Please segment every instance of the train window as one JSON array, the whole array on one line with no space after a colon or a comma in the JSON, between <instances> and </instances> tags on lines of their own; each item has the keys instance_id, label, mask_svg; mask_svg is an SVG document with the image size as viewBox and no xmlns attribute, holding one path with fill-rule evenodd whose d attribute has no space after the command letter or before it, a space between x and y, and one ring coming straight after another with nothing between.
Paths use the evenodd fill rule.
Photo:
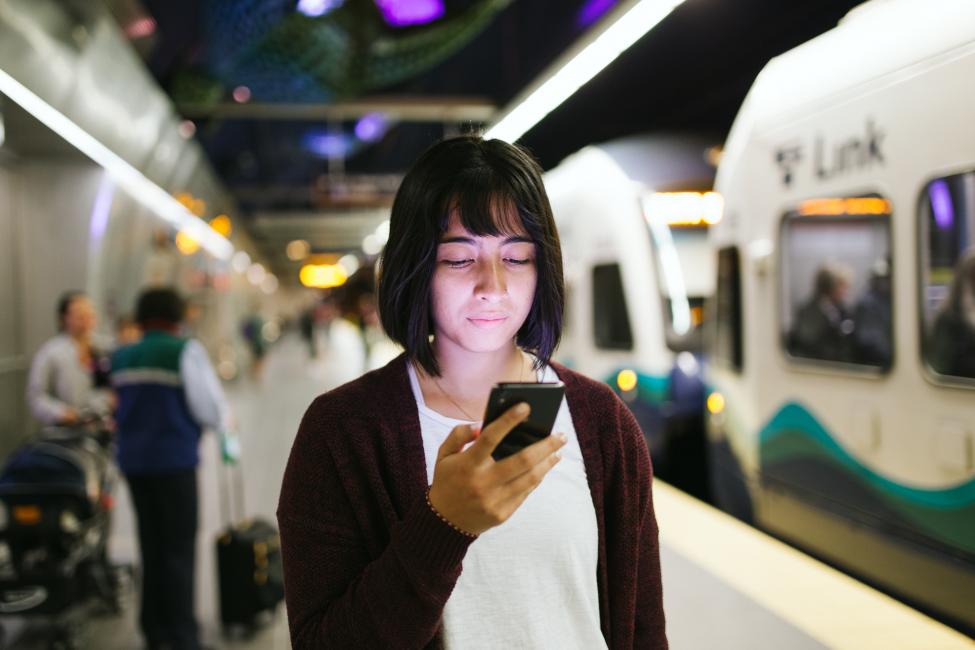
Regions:
<instances>
[{"instance_id":1,"label":"train window","mask_svg":"<svg viewBox=\"0 0 975 650\"><path fill-rule=\"evenodd\" d=\"M593 305L593 327L596 347L603 349L631 350L634 346L619 264L606 264L593 267L592 275Z\"/></svg>"},{"instance_id":2,"label":"train window","mask_svg":"<svg viewBox=\"0 0 975 650\"><path fill-rule=\"evenodd\" d=\"M926 186L920 201L920 239L922 348L926 362L936 373L947 378L975 379L975 171L934 180Z\"/></svg>"},{"instance_id":3,"label":"train window","mask_svg":"<svg viewBox=\"0 0 975 650\"><path fill-rule=\"evenodd\" d=\"M715 359L740 372L743 367L742 323L741 281L740 276L740 256L737 247L719 249L717 267L717 282L713 305L714 313L714 333L712 354Z\"/></svg>"},{"instance_id":4,"label":"train window","mask_svg":"<svg viewBox=\"0 0 975 650\"><path fill-rule=\"evenodd\" d=\"M879 196L861 197L817 199L806 201L784 217L781 230L780 259L782 337L786 350L792 358L887 370L893 363L890 225L890 203Z\"/></svg>"}]
</instances>

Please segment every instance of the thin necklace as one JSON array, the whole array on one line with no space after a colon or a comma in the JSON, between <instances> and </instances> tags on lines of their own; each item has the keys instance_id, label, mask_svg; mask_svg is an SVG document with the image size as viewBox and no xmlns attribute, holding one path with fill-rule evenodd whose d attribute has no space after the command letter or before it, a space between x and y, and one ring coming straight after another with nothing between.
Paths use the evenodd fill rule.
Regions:
<instances>
[{"instance_id":1,"label":"thin necklace","mask_svg":"<svg viewBox=\"0 0 975 650\"><path fill-rule=\"evenodd\" d=\"M438 389L447 400L455 406L467 419L467 421L479 421L475 418L471 417L469 413L445 391L440 383L434 375L430 375ZM524 359L522 356L521 360L519 374L519 383L523 379L524 373Z\"/></svg>"}]
</instances>

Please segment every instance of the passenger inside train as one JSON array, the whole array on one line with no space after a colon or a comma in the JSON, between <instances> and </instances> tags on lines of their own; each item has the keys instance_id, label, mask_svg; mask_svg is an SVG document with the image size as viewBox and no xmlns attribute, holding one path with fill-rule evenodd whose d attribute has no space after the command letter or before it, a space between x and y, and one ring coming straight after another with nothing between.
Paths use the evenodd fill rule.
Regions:
<instances>
[{"instance_id":1,"label":"passenger inside train","mask_svg":"<svg viewBox=\"0 0 975 650\"><path fill-rule=\"evenodd\" d=\"M793 328L789 335L789 350L795 356L839 362L850 361L853 357L853 335L856 327L847 304L853 273L846 267L835 264L822 265L815 273L811 296L796 312Z\"/></svg>"},{"instance_id":2,"label":"passenger inside train","mask_svg":"<svg viewBox=\"0 0 975 650\"><path fill-rule=\"evenodd\" d=\"M960 377L975 378L975 248L970 248L961 258L954 272L946 300L937 314L930 336L930 363L935 370L942 374Z\"/></svg>"}]
</instances>

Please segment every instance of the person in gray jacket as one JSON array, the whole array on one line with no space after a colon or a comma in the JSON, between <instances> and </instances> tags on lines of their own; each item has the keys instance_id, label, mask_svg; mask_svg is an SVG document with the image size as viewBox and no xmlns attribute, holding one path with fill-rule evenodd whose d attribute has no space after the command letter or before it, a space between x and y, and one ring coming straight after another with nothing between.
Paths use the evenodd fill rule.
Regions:
<instances>
[{"instance_id":1,"label":"person in gray jacket","mask_svg":"<svg viewBox=\"0 0 975 650\"><path fill-rule=\"evenodd\" d=\"M107 368L100 367L106 359L93 343L93 333L97 323L95 310L90 299L81 291L69 291L60 298L57 310L59 333L43 345L33 359L27 385L27 403L34 417L45 425L71 426L79 423L85 415L109 416L114 406L114 396L107 386L100 386L99 377L107 377Z\"/></svg>"}]
</instances>

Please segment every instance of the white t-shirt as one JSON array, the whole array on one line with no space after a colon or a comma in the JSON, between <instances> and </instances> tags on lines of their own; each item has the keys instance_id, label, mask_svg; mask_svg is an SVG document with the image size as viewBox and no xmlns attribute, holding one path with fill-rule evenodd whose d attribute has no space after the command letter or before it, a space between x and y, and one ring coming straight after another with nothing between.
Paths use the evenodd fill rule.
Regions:
<instances>
[{"instance_id":1,"label":"white t-shirt","mask_svg":"<svg viewBox=\"0 0 975 650\"><path fill-rule=\"evenodd\" d=\"M600 628L597 580L598 532L595 511L588 485L581 451L565 398L563 399L553 431L565 433L568 439L562 450L563 457L506 523L484 532L469 548L462 564L462 573L443 611L445 648L466 650L506 648L598 649L607 647ZM468 422L447 417L426 407L413 365L409 364L409 377L418 408L429 485L432 481L438 449L454 427ZM548 365L539 374L539 381L554 382L559 378Z\"/></svg>"}]
</instances>

